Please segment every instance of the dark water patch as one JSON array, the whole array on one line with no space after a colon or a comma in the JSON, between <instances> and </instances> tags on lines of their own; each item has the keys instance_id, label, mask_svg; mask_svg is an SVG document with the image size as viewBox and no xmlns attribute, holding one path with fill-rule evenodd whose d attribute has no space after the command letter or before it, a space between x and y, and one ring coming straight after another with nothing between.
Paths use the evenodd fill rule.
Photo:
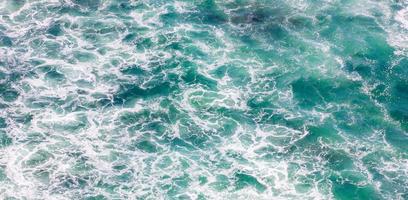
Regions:
<instances>
[{"instance_id":1,"label":"dark water patch","mask_svg":"<svg viewBox=\"0 0 408 200\"><path fill-rule=\"evenodd\" d=\"M203 86L213 91L216 91L217 89L217 83L215 80L208 78L197 71L197 69L193 68L186 71L185 75L182 76L182 79L188 84L198 84Z\"/></svg>"},{"instance_id":2,"label":"dark water patch","mask_svg":"<svg viewBox=\"0 0 408 200\"><path fill-rule=\"evenodd\" d=\"M9 37L5 35L1 35L0 33L0 47L11 47L13 46L13 42L12 38Z\"/></svg>"},{"instance_id":3,"label":"dark water patch","mask_svg":"<svg viewBox=\"0 0 408 200\"><path fill-rule=\"evenodd\" d=\"M109 6L107 7L106 11L110 12L108 13L113 13L117 14L121 16L128 14L132 11L137 9L138 7L138 5L134 5L133 6L132 1L126 0L119 0L111 2Z\"/></svg>"},{"instance_id":4,"label":"dark water patch","mask_svg":"<svg viewBox=\"0 0 408 200\"><path fill-rule=\"evenodd\" d=\"M136 65L131 65L126 67L125 67L121 69L121 72L124 74L134 76L139 76L144 75L146 74L145 70Z\"/></svg>"},{"instance_id":5,"label":"dark water patch","mask_svg":"<svg viewBox=\"0 0 408 200\"><path fill-rule=\"evenodd\" d=\"M0 128L6 128L7 127L7 123L5 118L1 117L0 118Z\"/></svg>"},{"instance_id":6,"label":"dark water patch","mask_svg":"<svg viewBox=\"0 0 408 200\"><path fill-rule=\"evenodd\" d=\"M156 153L162 149L156 145L152 142L147 140L142 140L144 141L135 141L134 144L131 145L130 150L134 151L138 149L138 150L149 153Z\"/></svg>"},{"instance_id":7,"label":"dark water patch","mask_svg":"<svg viewBox=\"0 0 408 200\"><path fill-rule=\"evenodd\" d=\"M330 14L324 20L324 27L320 33L321 36L337 44L334 48L335 52L340 54L344 57L350 57L346 61L346 69L350 71L355 71L365 78L374 79L382 79L387 78L387 74L394 54L394 49L388 44L385 32L373 17L357 15L353 16L348 15Z\"/></svg>"},{"instance_id":8,"label":"dark water patch","mask_svg":"<svg viewBox=\"0 0 408 200\"><path fill-rule=\"evenodd\" d=\"M98 195L86 197L85 196L84 200L108 200L108 198L101 194Z\"/></svg>"},{"instance_id":9,"label":"dark water patch","mask_svg":"<svg viewBox=\"0 0 408 200\"><path fill-rule=\"evenodd\" d=\"M372 119L371 116L369 117L363 115L363 114L356 112L355 114L354 111L346 108L343 108L338 111L332 112L333 117L336 119L336 123L338 127L346 133L349 134L356 136L363 137L373 133L374 129L373 128L373 124L370 123Z\"/></svg>"},{"instance_id":10,"label":"dark water patch","mask_svg":"<svg viewBox=\"0 0 408 200\"><path fill-rule=\"evenodd\" d=\"M137 34L135 33L130 33L126 35L125 36L122 40L122 42L129 43L133 43L137 38Z\"/></svg>"},{"instance_id":11,"label":"dark water patch","mask_svg":"<svg viewBox=\"0 0 408 200\"><path fill-rule=\"evenodd\" d=\"M259 2L261 1L255 2L236 1L234 2L229 2L226 6L231 12L229 17L232 24L240 25L241 24L249 24L254 26L271 23L275 23L282 24L289 15L290 10L288 9L287 5L283 4L272 4L264 2Z\"/></svg>"},{"instance_id":12,"label":"dark water patch","mask_svg":"<svg viewBox=\"0 0 408 200\"><path fill-rule=\"evenodd\" d=\"M170 143L170 148L175 150L183 152L188 153L192 151L197 150L197 146L196 148L193 144L191 144L180 138L176 137L172 138L166 138L165 142L166 141L169 145Z\"/></svg>"},{"instance_id":13,"label":"dark water patch","mask_svg":"<svg viewBox=\"0 0 408 200\"><path fill-rule=\"evenodd\" d=\"M406 124L404 124L403 127L405 130L405 131L392 127L386 127L384 130L385 138L392 146L397 148L401 150L406 153L408 153L408 146L406 145L408 142L408 135L406 131L407 127L406 128Z\"/></svg>"},{"instance_id":14,"label":"dark water patch","mask_svg":"<svg viewBox=\"0 0 408 200\"><path fill-rule=\"evenodd\" d=\"M144 110L140 112L127 112L122 114L119 118L119 122L125 125L140 124L142 123L140 122L147 120L149 117L151 113L147 110Z\"/></svg>"},{"instance_id":15,"label":"dark water patch","mask_svg":"<svg viewBox=\"0 0 408 200\"><path fill-rule=\"evenodd\" d=\"M268 98L266 97L263 98L259 97L251 97L247 102L247 106L251 108L252 111L259 111L263 109L271 109L276 108L276 107L275 103Z\"/></svg>"},{"instance_id":16,"label":"dark water patch","mask_svg":"<svg viewBox=\"0 0 408 200\"><path fill-rule=\"evenodd\" d=\"M401 81L405 81L408 82L408 75L407 77L408 71L408 58L402 57L404 58L399 58L395 65L392 65L391 71L392 77L396 79Z\"/></svg>"},{"instance_id":17,"label":"dark water patch","mask_svg":"<svg viewBox=\"0 0 408 200\"><path fill-rule=\"evenodd\" d=\"M32 121L33 117L33 114L27 113L13 113L8 116L14 123L23 124L28 124Z\"/></svg>"},{"instance_id":18,"label":"dark water patch","mask_svg":"<svg viewBox=\"0 0 408 200\"><path fill-rule=\"evenodd\" d=\"M391 92L391 96L390 101L388 104L389 114L390 112L391 117L397 120L401 123L403 128L407 131L408 131L408 82L399 82L394 85Z\"/></svg>"},{"instance_id":19,"label":"dark water patch","mask_svg":"<svg viewBox=\"0 0 408 200\"><path fill-rule=\"evenodd\" d=\"M5 131L0 130L0 148L5 147L6 147L12 144L13 140Z\"/></svg>"},{"instance_id":20,"label":"dark water patch","mask_svg":"<svg viewBox=\"0 0 408 200\"><path fill-rule=\"evenodd\" d=\"M61 193L62 193L68 190L84 189L89 186L89 182L93 179L89 176L84 176L66 175L60 175L54 178L56 179L54 180L58 186L59 187L52 188L55 190L52 192Z\"/></svg>"},{"instance_id":21,"label":"dark water patch","mask_svg":"<svg viewBox=\"0 0 408 200\"><path fill-rule=\"evenodd\" d=\"M47 33L52 35L55 36L59 36L63 35L63 29L61 25L61 23L57 22L52 23L49 27L48 26Z\"/></svg>"},{"instance_id":22,"label":"dark water patch","mask_svg":"<svg viewBox=\"0 0 408 200\"><path fill-rule=\"evenodd\" d=\"M350 180L344 179L342 177L332 176L330 179L333 185L332 191L336 198L342 200L350 200L348 199L363 200L367 199L378 200L383 199L375 189L373 186L369 185L361 186L357 185L357 183L350 182Z\"/></svg>"},{"instance_id":23,"label":"dark water patch","mask_svg":"<svg viewBox=\"0 0 408 200\"><path fill-rule=\"evenodd\" d=\"M187 17L187 21L189 21L200 24L216 25L220 25L224 24L228 22L228 16L218 7L216 2L213 0L204 0L200 3L202 4L197 5L197 12L191 14Z\"/></svg>"},{"instance_id":24,"label":"dark water patch","mask_svg":"<svg viewBox=\"0 0 408 200\"><path fill-rule=\"evenodd\" d=\"M65 82L66 80L65 76L61 73L59 72L55 69L52 69L46 73L44 77L46 81L48 81L53 84L60 84Z\"/></svg>"},{"instance_id":25,"label":"dark water patch","mask_svg":"<svg viewBox=\"0 0 408 200\"><path fill-rule=\"evenodd\" d=\"M124 164L117 164L113 166L112 165L112 169L119 171L120 171L124 170L128 168L128 166Z\"/></svg>"},{"instance_id":26,"label":"dark water patch","mask_svg":"<svg viewBox=\"0 0 408 200\"><path fill-rule=\"evenodd\" d=\"M389 79L389 72L391 63L390 62L393 56L393 49L387 45L386 40L380 41L377 39L375 43L371 42L367 44L369 45L365 51L361 51L356 53L352 55L350 59L346 61L346 69L352 72L356 72L363 77L369 79Z\"/></svg>"},{"instance_id":27,"label":"dark water patch","mask_svg":"<svg viewBox=\"0 0 408 200\"><path fill-rule=\"evenodd\" d=\"M321 140L326 143L344 142L344 141L338 134L338 129L337 131L334 125L333 126L334 123L330 120L323 124L307 126L306 131L307 129L308 133L305 137L300 140L296 141L295 145L300 147L300 149L308 148L315 145Z\"/></svg>"},{"instance_id":28,"label":"dark water patch","mask_svg":"<svg viewBox=\"0 0 408 200\"><path fill-rule=\"evenodd\" d=\"M349 102L358 97L362 96L359 91L359 89L361 86L359 83L343 81L324 79L319 79L311 77L307 78L301 78L295 81L291 84L293 93L299 104L301 106L308 109L312 108L318 105L326 104L332 102ZM351 94L355 94L354 95L351 100Z\"/></svg>"},{"instance_id":29,"label":"dark water patch","mask_svg":"<svg viewBox=\"0 0 408 200\"><path fill-rule=\"evenodd\" d=\"M114 104L120 104L140 98L147 99L154 98L162 96L167 96L177 89L175 85L174 87L171 83L165 82L164 82L153 87L144 89L136 85L130 84L125 84L121 86L119 90L113 97Z\"/></svg>"},{"instance_id":30,"label":"dark water patch","mask_svg":"<svg viewBox=\"0 0 408 200\"><path fill-rule=\"evenodd\" d=\"M341 150L336 150L330 149L327 151L323 152L323 160L324 158L327 162L326 166L333 170L339 171L344 170L352 170L354 166L352 158L350 158L348 154L345 152Z\"/></svg>"},{"instance_id":31,"label":"dark water patch","mask_svg":"<svg viewBox=\"0 0 408 200\"><path fill-rule=\"evenodd\" d=\"M257 178L253 176L243 172L238 172L234 174L235 178L235 185L238 190L242 189L246 187L253 187L259 192L264 192L267 188L266 186L259 182Z\"/></svg>"},{"instance_id":32,"label":"dark water patch","mask_svg":"<svg viewBox=\"0 0 408 200\"><path fill-rule=\"evenodd\" d=\"M386 194L391 196L397 193L401 193L403 194L407 192L407 188L404 187L405 184L396 182L394 178L396 174L400 172L398 169L388 169L384 168L383 163L388 162L386 163L394 162L393 156L389 152L378 150L365 155L362 160L364 164L367 168L373 178L373 180L382 182L380 189L382 194ZM379 159L383 162L378 162ZM407 181L407 179L404 180Z\"/></svg>"},{"instance_id":33,"label":"dark water patch","mask_svg":"<svg viewBox=\"0 0 408 200\"><path fill-rule=\"evenodd\" d=\"M372 95L372 98L381 103L385 103L389 100L390 94L389 95L390 86L382 83L377 85L376 85L374 89L371 91Z\"/></svg>"},{"instance_id":34,"label":"dark water patch","mask_svg":"<svg viewBox=\"0 0 408 200\"><path fill-rule=\"evenodd\" d=\"M73 3L80 6L81 7L83 7L87 9L93 10L97 10L99 7L101 3L101 1L99 0L72 0Z\"/></svg>"},{"instance_id":35,"label":"dark water patch","mask_svg":"<svg viewBox=\"0 0 408 200\"><path fill-rule=\"evenodd\" d=\"M287 39L289 36L290 35L288 30L281 24L268 24L262 31L270 38L274 40L280 40Z\"/></svg>"},{"instance_id":36,"label":"dark water patch","mask_svg":"<svg viewBox=\"0 0 408 200\"><path fill-rule=\"evenodd\" d=\"M241 8L239 9L234 11L231 15L231 23L236 24L249 24L266 23L264 22L268 20L275 14L274 12L270 10L266 10L265 8Z\"/></svg>"},{"instance_id":37,"label":"dark water patch","mask_svg":"<svg viewBox=\"0 0 408 200\"><path fill-rule=\"evenodd\" d=\"M288 18L289 26L290 27L296 30L305 30L312 29L313 25L314 25L313 18L307 17L309 16L296 15Z\"/></svg>"},{"instance_id":38,"label":"dark water patch","mask_svg":"<svg viewBox=\"0 0 408 200\"><path fill-rule=\"evenodd\" d=\"M172 9L171 10L164 14L160 15L160 20L165 24L167 25L165 26L174 26L175 24L180 22L180 15L177 13Z\"/></svg>"},{"instance_id":39,"label":"dark water patch","mask_svg":"<svg viewBox=\"0 0 408 200\"><path fill-rule=\"evenodd\" d=\"M135 44L137 49L140 51L144 51L148 49L151 49L154 45L154 43L151 38L139 38L141 39L137 40Z\"/></svg>"},{"instance_id":40,"label":"dark water patch","mask_svg":"<svg viewBox=\"0 0 408 200\"><path fill-rule=\"evenodd\" d=\"M324 37L333 40L340 39L340 41L346 42L351 40L358 41L362 37L373 34L380 33L384 33L380 26L376 23L375 19L370 17L358 15L352 16L353 15L348 15L334 14L339 11L334 10L327 13L323 13L316 18L320 21L320 26L324 27L320 33ZM346 50L351 50L350 48Z\"/></svg>"},{"instance_id":41,"label":"dark water patch","mask_svg":"<svg viewBox=\"0 0 408 200\"><path fill-rule=\"evenodd\" d=\"M11 89L7 89L9 90L2 90L0 94L1 98L5 101L8 102L12 102L16 100L19 96L19 92L15 90Z\"/></svg>"},{"instance_id":42,"label":"dark water patch","mask_svg":"<svg viewBox=\"0 0 408 200\"><path fill-rule=\"evenodd\" d=\"M82 16L84 17L93 15L92 14L92 12L90 12L85 9L80 9L82 8L80 5L76 4L72 5L64 4L60 6L57 6L49 7L50 12L51 10L57 13L62 14L66 14L72 16Z\"/></svg>"},{"instance_id":43,"label":"dark water patch","mask_svg":"<svg viewBox=\"0 0 408 200\"><path fill-rule=\"evenodd\" d=\"M249 49L250 49L254 50L258 48L259 48L260 44L262 44L258 41L257 37L252 36L249 32L248 34L246 34L239 36L240 41L244 43L246 45L242 48Z\"/></svg>"},{"instance_id":44,"label":"dark water patch","mask_svg":"<svg viewBox=\"0 0 408 200\"><path fill-rule=\"evenodd\" d=\"M0 85L0 96L3 100L7 102L11 102L15 101L19 97L20 93L16 90L9 84L5 83L1 84Z\"/></svg>"}]
</instances>

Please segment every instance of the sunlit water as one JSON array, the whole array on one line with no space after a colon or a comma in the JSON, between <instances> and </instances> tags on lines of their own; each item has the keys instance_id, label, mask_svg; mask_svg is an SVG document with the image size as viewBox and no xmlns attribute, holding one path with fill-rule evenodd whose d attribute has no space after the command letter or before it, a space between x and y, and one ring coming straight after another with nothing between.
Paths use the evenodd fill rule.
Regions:
<instances>
[{"instance_id":1,"label":"sunlit water","mask_svg":"<svg viewBox=\"0 0 408 200\"><path fill-rule=\"evenodd\" d=\"M311 199L381 199L408 200L408 1L401 0L131 0L0 0L0 199L238 199Z\"/></svg>"}]
</instances>

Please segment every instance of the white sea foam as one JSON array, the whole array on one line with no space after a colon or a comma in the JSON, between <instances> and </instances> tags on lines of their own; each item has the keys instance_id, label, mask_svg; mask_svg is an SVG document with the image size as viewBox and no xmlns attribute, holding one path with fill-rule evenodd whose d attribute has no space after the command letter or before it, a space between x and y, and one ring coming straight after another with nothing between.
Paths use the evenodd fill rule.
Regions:
<instances>
[{"instance_id":1,"label":"white sea foam","mask_svg":"<svg viewBox=\"0 0 408 200\"><path fill-rule=\"evenodd\" d=\"M399 22L403 28L408 29L408 8L404 8L397 12L395 16L395 20Z\"/></svg>"},{"instance_id":2,"label":"white sea foam","mask_svg":"<svg viewBox=\"0 0 408 200\"><path fill-rule=\"evenodd\" d=\"M327 156L332 151L344 152L353 162L353 170L363 175L365 179L356 183L360 186L374 185L379 192L383 184L390 184L395 180L407 183L407 160L399 156L382 131L376 129L363 138L345 133L338 125L354 127L359 123L360 117L351 113L356 106L348 102L326 102L309 110L299 107L291 82L299 77L311 75L319 78L348 80L362 83L361 93L370 96L375 87L365 82L361 76L348 73L345 67L345 60L332 51L336 46L323 39L300 32L290 34L293 38L305 44L308 55L280 46L261 31L269 25L269 21L241 26L233 23L229 17L241 9L233 6L234 1L217 1L216 5L228 15L223 27L183 21L191 15L197 14L196 5L190 2L154 2L146 0L131 3L140 7L131 11L126 19L107 13L110 1L102 1L101 5L92 15L74 16L70 14L58 15L42 9L63 4L72 8L76 1L47 1L27 2L17 10L7 11L8 3L0 2L0 14L10 15L10 19L0 16L0 21L9 37L13 38L15 47L0 49L0 60L8 65L1 72L31 72L36 75L25 74L10 87L20 93L14 102L0 102L10 106L0 111L1 116L7 118L7 135L13 139L13 144L0 148L0 170L4 170L6 180L0 179L0 197L59 199L73 199L100 194L112 199L143 198L162 199L182 197L216 199L335 199L332 193L333 185L327 178L334 173L328 166ZM117 98L124 84L133 84L146 91L163 82L170 81L169 76L177 76L175 86L179 90L165 97L139 98L130 105L122 105ZM238 39L241 34L250 34L259 44L258 49L276 53L281 57L294 53L294 65L289 64L283 59L275 62L265 61ZM282 6L311 17L340 3L326 0L319 9L305 1L291 1ZM185 60L191 62L198 74L208 80L217 83L212 90L200 83L185 84L181 78L186 70L180 63ZM334 123L334 130L323 134L309 147L307 141L317 133L308 130L309 126L319 126L326 123ZM237 189L237 172L249 174L265 188L263 192L247 182L244 188ZM172 11L173 7L182 20L169 28L161 19L162 15ZM62 21L63 36L54 37L44 33L54 21ZM367 5L369 1L362 1L347 12L372 17ZM370 168L362 160L383 151L386 156L379 156L384 164ZM124 75L121 71L132 64L151 75ZM395 20L405 28L407 9L397 12ZM250 0L243 9L263 9L262 3ZM60 83L47 75L52 69L64 76ZM94 58L79 60L74 56L79 52L92 54ZM220 79L213 72L223 66L230 67ZM155 149L144 149L138 145L140 141L149 141ZM338 123L333 111L337 114L343 111L348 119ZM30 122L22 123L15 119L24 114L31 116ZM135 41L126 43L121 40L130 33L135 33ZM137 49L136 45L145 39L151 41L152 45ZM388 182L374 179L373 170L386 177ZM182 49L169 50L168 46L174 42L184 45ZM186 51L187 46L200 50L203 56ZM189 137L205 138L202 147ZM173 60L176 64L175 68L167 69L165 63ZM330 134L337 135L339 142L328 142ZM234 77L234 70L246 71L242 77ZM200 33L208 33L209 39L191 36ZM307 56L316 56L320 60L307 63ZM248 104L251 100L265 104L258 107ZM289 13L282 22L285 27L293 13ZM377 102L376 106L385 114L387 109ZM56 57L51 50L53 45L59 47ZM28 63L33 60L42 61L34 67ZM369 7L383 6L385 3L373 3ZM389 18L389 10L384 7L385 18ZM84 6L80 6L80 12L89 12ZM98 22L102 27L89 27ZM184 140L182 144L177 144L177 139ZM391 177L393 173L399 173L398 177ZM394 122L387 116L387 123ZM282 81L282 76L291 79ZM311 184L302 189L304 183ZM122 119L129 113L129 119ZM199 182L205 176L207 181ZM97 30L106 33L96 34ZM387 25L385 20L380 26ZM169 110L169 101L173 109ZM84 186L79 186L82 179Z\"/></svg>"}]
</instances>

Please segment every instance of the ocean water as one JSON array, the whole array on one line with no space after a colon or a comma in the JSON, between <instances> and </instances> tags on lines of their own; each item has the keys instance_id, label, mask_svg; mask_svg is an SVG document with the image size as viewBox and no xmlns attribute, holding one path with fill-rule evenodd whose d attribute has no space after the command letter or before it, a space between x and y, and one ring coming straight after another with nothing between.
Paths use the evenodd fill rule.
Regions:
<instances>
[{"instance_id":1,"label":"ocean water","mask_svg":"<svg viewBox=\"0 0 408 200\"><path fill-rule=\"evenodd\" d=\"M0 199L85 199L89 200L128 199L179 199L204 200L221 199L268 200L274 199L408 200L408 1L402 0L0 0Z\"/></svg>"}]
</instances>

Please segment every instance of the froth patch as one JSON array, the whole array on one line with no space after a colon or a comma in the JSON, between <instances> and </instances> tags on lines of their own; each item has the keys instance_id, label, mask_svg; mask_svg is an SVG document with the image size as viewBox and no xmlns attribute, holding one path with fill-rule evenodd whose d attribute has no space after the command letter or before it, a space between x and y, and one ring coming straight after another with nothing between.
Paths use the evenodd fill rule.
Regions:
<instances>
[{"instance_id":1,"label":"froth patch","mask_svg":"<svg viewBox=\"0 0 408 200\"><path fill-rule=\"evenodd\" d=\"M405 28L403 29L408 29L408 8L405 8L397 12L396 17L395 15L395 20L401 24L401 27Z\"/></svg>"}]
</instances>

